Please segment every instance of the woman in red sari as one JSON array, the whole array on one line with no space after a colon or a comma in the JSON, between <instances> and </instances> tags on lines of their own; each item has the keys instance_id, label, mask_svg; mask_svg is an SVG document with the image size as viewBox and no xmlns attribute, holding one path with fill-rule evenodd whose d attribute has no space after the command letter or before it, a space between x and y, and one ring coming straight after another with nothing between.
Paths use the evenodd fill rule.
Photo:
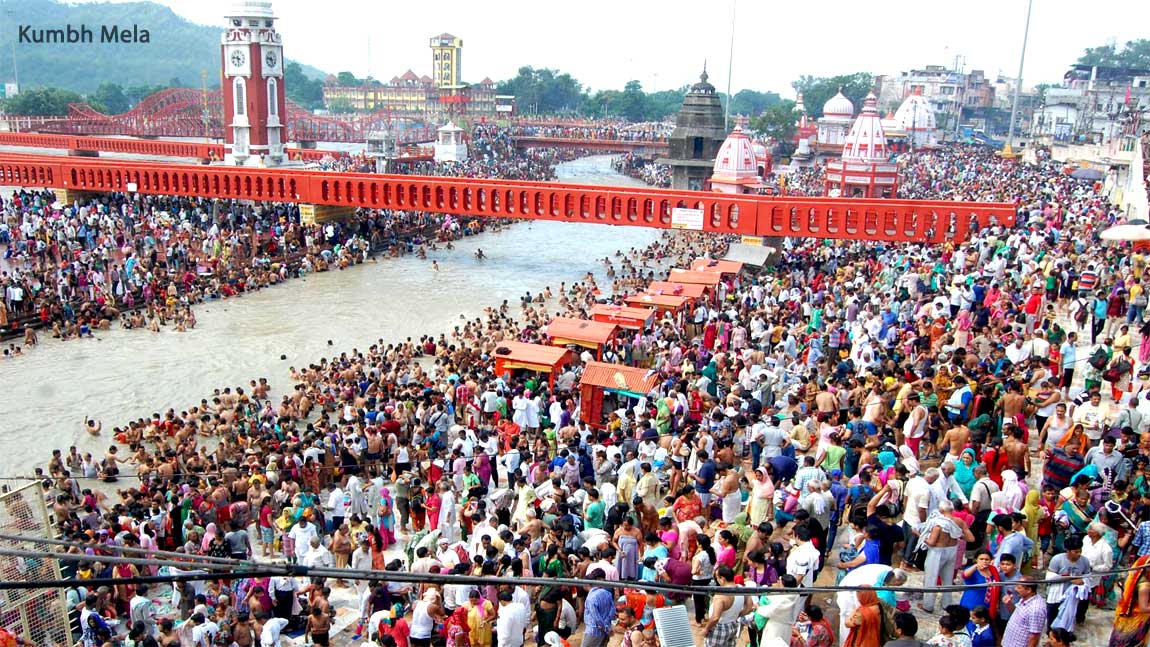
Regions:
<instances>
[{"instance_id":1,"label":"woman in red sari","mask_svg":"<svg viewBox=\"0 0 1150 647\"><path fill-rule=\"evenodd\" d=\"M843 647L881 647L882 623L882 614L879 597L871 587L865 587L858 590L856 594L860 605L845 623L848 628L848 634Z\"/></svg>"},{"instance_id":2,"label":"woman in red sari","mask_svg":"<svg viewBox=\"0 0 1150 647\"><path fill-rule=\"evenodd\" d=\"M319 469L314 459L310 457L308 457L301 469L301 476L306 490L315 493L321 492L319 480Z\"/></svg>"},{"instance_id":3,"label":"woman in red sari","mask_svg":"<svg viewBox=\"0 0 1150 647\"><path fill-rule=\"evenodd\" d=\"M1143 556L1137 559L1133 565L1133 569L1127 576L1115 614L1114 625L1109 642L1109 647L1142 647L1147 644L1147 639L1150 634L1150 571L1150 557Z\"/></svg>"},{"instance_id":4,"label":"woman in red sari","mask_svg":"<svg viewBox=\"0 0 1150 647\"><path fill-rule=\"evenodd\" d=\"M438 529L440 510L442 504L440 496L438 492L435 488L430 488L430 493L426 498L424 505L426 512L427 523L429 530L434 531Z\"/></svg>"},{"instance_id":5,"label":"woman in red sari","mask_svg":"<svg viewBox=\"0 0 1150 647\"><path fill-rule=\"evenodd\" d=\"M688 485L681 490L679 496L672 505L672 511L676 522L693 521L699 517L703 516L703 509L702 502L695 490L693 486Z\"/></svg>"}]
</instances>

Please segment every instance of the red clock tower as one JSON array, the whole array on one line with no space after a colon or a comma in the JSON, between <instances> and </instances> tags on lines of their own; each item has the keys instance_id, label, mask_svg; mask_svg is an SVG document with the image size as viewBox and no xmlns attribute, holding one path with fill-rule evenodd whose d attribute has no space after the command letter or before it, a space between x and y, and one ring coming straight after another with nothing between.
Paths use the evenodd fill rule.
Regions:
<instances>
[{"instance_id":1,"label":"red clock tower","mask_svg":"<svg viewBox=\"0 0 1150 647\"><path fill-rule=\"evenodd\" d=\"M283 80L283 62L281 37L274 29L275 18L269 1L242 0L235 3L227 15L228 26L222 37L222 83L225 124L225 163L242 166L274 166L284 162L284 151L286 103Z\"/></svg>"}]
</instances>

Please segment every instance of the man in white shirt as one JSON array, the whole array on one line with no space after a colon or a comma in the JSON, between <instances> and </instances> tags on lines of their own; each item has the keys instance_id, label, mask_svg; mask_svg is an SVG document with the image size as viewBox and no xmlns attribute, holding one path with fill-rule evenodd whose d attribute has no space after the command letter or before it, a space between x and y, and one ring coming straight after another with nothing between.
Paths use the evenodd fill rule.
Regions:
<instances>
[{"instance_id":1,"label":"man in white shirt","mask_svg":"<svg viewBox=\"0 0 1150 647\"><path fill-rule=\"evenodd\" d=\"M1109 414L1108 407L1101 402L1101 394L1095 390L1091 395L1089 401L1075 408L1073 415L1073 422L1083 425L1085 435L1092 441L1097 441L1101 439L1103 432L1103 426Z\"/></svg>"},{"instance_id":2,"label":"man in white shirt","mask_svg":"<svg viewBox=\"0 0 1150 647\"><path fill-rule=\"evenodd\" d=\"M524 634L529 624L529 614L527 608L521 603L514 601L514 596L511 590L501 590L498 595L499 605L496 629L498 640L498 647L522 647L524 643Z\"/></svg>"},{"instance_id":3,"label":"man in white shirt","mask_svg":"<svg viewBox=\"0 0 1150 647\"><path fill-rule=\"evenodd\" d=\"M330 511L330 520L332 532L342 526L347 511L347 496L341 485L342 481L337 483L329 496L326 508Z\"/></svg>"},{"instance_id":4,"label":"man in white shirt","mask_svg":"<svg viewBox=\"0 0 1150 647\"><path fill-rule=\"evenodd\" d=\"M797 543L791 550L787 558L786 567L787 573L793 576L804 587L809 587L813 585L815 573L818 568L821 557L819 552L812 542L809 528L803 524L794 528L794 536Z\"/></svg>"},{"instance_id":5,"label":"man in white shirt","mask_svg":"<svg viewBox=\"0 0 1150 647\"><path fill-rule=\"evenodd\" d=\"M320 568L329 569L334 567L334 559L332 554L328 548L324 545L321 539L317 536L310 539L310 547L301 560L303 565L312 568ZM313 584L322 586L324 579L323 577L312 577Z\"/></svg>"},{"instance_id":6,"label":"man in white shirt","mask_svg":"<svg viewBox=\"0 0 1150 647\"><path fill-rule=\"evenodd\" d=\"M306 517L301 517L295 526L288 533L295 543L295 548L294 552L296 560L302 560L310 549L312 539L318 537L315 525L309 522Z\"/></svg>"},{"instance_id":7,"label":"man in white shirt","mask_svg":"<svg viewBox=\"0 0 1150 647\"><path fill-rule=\"evenodd\" d=\"M930 512L934 512L939 502L948 500L951 496L965 504L969 503L969 499L963 491L961 487L954 478L955 466L953 462L947 461L942 464L941 468L930 468L927 472L928 480L932 470L936 470L938 474L937 480L931 481L932 499Z\"/></svg>"},{"instance_id":8,"label":"man in white shirt","mask_svg":"<svg viewBox=\"0 0 1150 647\"><path fill-rule=\"evenodd\" d=\"M189 618L189 622L194 622L191 632L192 643L196 647L212 647L215 637L219 631L219 625L212 621L208 620L200 613L195 613Z\"/></svg>"},{"instance_id":9,"label":"man in white shirt","mask_svg":"<svg viewBox=\"0 0 1150 647\"><path fill-rule=\"evenodd\" d=\"M280 640L281 634L284 629L289 623L289 619L274 617L267 617L263 623L260 638L260 643L261 647L280 647Z\"/></svg>"}]
</instances>

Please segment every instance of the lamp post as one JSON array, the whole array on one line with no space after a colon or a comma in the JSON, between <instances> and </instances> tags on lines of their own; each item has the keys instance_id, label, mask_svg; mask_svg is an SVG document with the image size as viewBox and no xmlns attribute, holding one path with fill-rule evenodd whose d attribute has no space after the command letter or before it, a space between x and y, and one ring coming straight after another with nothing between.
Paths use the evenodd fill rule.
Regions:
<instances>
[{"instance_id":1,"label":"lamp post","mask_svg":"<svg viewBox=\"0 0 1150 647\"><path fill-rule=\"evenodd\" d=\"M736 18L736 10L737 0L732 0L732 16L729 52L728 78L727 89L727 99L725 103L724 118L724 129L729 129L730 113L730 108L732 100L731 91L733 64L733 54L735 30Z\"/></svg>"},{"instance_id":2,"label":"lamp post","mask_svg":"<svg viewBox=\"0 0 1150 647\"><path fill-rule=\"evenodd\" d=\"M1020 60L1019 69L1013 96L1010 120L1007 137L1003 152L1004 156L1009 156L1013 154L1012 148L1016 116L1020 96L1029 27L1033 3L1033 0L1028 0L1028 7L1021 53Z\"/></svg>"}]
</instances>

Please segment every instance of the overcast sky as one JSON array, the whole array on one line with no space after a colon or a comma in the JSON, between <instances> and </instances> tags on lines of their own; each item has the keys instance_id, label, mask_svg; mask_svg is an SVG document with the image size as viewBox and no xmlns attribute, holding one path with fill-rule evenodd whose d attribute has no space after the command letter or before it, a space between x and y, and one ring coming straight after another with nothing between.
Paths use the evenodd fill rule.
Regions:
<instances>
[{"instance_id":1,"label":"overcast sky","mask_svg":"<svg viewBox=\"0 0 1150 647\"><path fill-rule=\"evenodd\" d=\"M464 40L463 73L465 81L510 78L522 64L566 71L592 90L621 88L628 79L639 79L645 89L666 89L695 81L706 59L712 83L726 90L733 2L735 6L733 90L777 91L793 97L790 82L802 74L822 76L853 72L892 73L933 64L961 67L984 70L988 76L1016 76L1026 14L1027 0L971 0L944 2L921 0L846 1L842 0L584 0L573 2L505 0L275 0L273 6L288 57L333 73L343 70L387 80L411 67L417 74L430 74L429 37L446 31ZM1137 0L1035 0L1024 77L1026 85L1058 81L1085 47L1149 36L1150 3ZM227 0L157 0L194 22L218 26L231 3Z\"/></svg>"}]
</instances>

